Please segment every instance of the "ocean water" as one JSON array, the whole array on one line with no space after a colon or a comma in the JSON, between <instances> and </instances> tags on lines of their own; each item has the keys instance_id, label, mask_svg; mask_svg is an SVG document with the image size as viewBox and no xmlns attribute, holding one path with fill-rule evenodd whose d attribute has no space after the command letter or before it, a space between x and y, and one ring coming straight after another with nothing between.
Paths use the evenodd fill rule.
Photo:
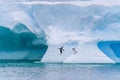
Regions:
<instances>
[{"instance_id":1,"label":"ocean water","mask_svg":"<svg viewBox=\"0 0 120 80\"><path fill-rule=\"evenodd\" d=\"M0 80L119 80L120 78L120 64L72 64L56 63L32 63L28 62L30 63L0 63Z\"/></svg>"}]
</instances>

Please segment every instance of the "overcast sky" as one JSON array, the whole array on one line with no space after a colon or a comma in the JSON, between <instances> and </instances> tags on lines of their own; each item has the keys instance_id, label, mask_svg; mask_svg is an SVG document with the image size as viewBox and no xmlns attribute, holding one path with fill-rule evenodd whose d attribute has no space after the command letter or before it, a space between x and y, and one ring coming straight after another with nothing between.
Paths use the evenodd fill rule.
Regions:
<instances>
[{"instance_id":1,"label":"overcast sky","mask_svg":"<svg viewBox=\"0 0 120 80\"><path fill-rule=\"evenodd\" d=\"M116 5L120 5L120 0L0 0L0 2L24 2L26 4L37 4L35 3L40 4L42 3L43 4L71 4L83 6L94 5L100 5L109 6Z\"/></svg>"},{"instance_id":2,"label":"overcast sky","mask_svg":"<svg viewBox=\"0 0 120 80\"><path fill-rule=\"evenodd\" d=\"M71 4L83 6L94 5L102 5L107 6L120 5L120 0L38 0L34 1L36 0L30 0L34 2L30 2L26 4L34 4L38 3L37 4L39 3L42 4L40 3L45 4ZM23 0L26 1L31 1L29 0Z\"/></svg>"}]
</instances>

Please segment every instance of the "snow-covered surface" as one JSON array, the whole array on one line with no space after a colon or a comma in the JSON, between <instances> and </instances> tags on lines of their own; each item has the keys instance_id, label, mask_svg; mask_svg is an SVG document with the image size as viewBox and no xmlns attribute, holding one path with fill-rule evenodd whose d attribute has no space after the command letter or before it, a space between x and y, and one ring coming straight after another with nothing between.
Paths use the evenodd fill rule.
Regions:
<instances>
[{"instance_id":1,"label":"snow-covered surface","mask_svg":"<svg viewBox=\"0 0 120 80\"><path fill-rule=\"evenodd\" d=\"M73 55L75 54L71 54L68 58L67 56L66 60L64 60L64 63L114 63L114 61L113 61L100 51L95 44L87 44L85 45L84 43L83 45L79 45L78 48L79 49L77 54Z\"/></svg>"},{"instance_id":2,"label":"snow-covered surface","mask_svg":"<svg viewBox=\"0 0 120 80\"><path fill-rule=\"evenodd\" d=\"M64 50L62 55L61 56L58 47L59 49L60 45L56 46L49 46L48 50L47 51L42 60L42 62L56 62L71 63L116 63L109 58L97 48L96 44L92 43L93 44L89 43L91 44L87 43L89 44L81 44L77 46L76 45L70 46L71 45L67 46L69 45L64 45ZM72 48L76 48L77 49L77 53L75 54L73 54L72 49Z\"/></svg>"}]
</instances>

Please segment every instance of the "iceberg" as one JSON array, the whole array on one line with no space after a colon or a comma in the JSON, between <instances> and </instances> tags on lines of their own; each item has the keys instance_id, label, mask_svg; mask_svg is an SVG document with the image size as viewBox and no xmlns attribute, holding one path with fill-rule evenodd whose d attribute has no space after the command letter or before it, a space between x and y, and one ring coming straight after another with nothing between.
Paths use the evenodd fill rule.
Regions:
<instances>
[{"instance_id":1,"label":"iceberg","mask_svg":"<svg viewBox=\"0 0 120 80\"><path fill-rule=\"evenodd\" d=\"M119 24L120 26L119 21L119 5L111 6L95 5L91 5L83 7L82 6L67 4L48 5L44 4L39 4L41 5L35 5L32 7L36 10L34 14L36 14L36 15L35 19L41 22L37 24L42 27L43 27L47 36L46 39L47 39L48 49L46 53L42 59L42 62L54 62L73 63L117 63L120 61L119 59L115 60L106 54L111 54L111 52L108 52L106 53L98 46L99 42L103 41L107 41L116 40L116 41L120 39L119 34L118 34L120 29ZM60 46L64 46L64 50L63 55L60 56L59 54L59 50L56 49L60 47ZM72 50L72 48L76 48L78 51L79 52L75 55L73 55ZM114 56L114 57L119 58L118 56ZM106 49L105 47L104 51ZM116 50L118 49L113 49ZM114 50L113 53L115 52ZM118 52L117 55L119 54Z\"/></svg>"},{"instance_id":2,"label":"iceberg","mask_svg":"<svg viewBox=\"0 0 120 80\"><path fill-rule=\"evenodd\" d=\"M104 53L115 62L118 63L120 63L120 53L119 55L120 51L120 48L119 50L120 46L120 41L100 41L98 44L99 49Z\"/></svg>"},{"instance_id":3,"label":"iceberg","mask_svg":"<svg viewBox=\"0 0 120 80\"><path fill-rule=\"evenodd\" d=\"M80 2L81 5L76 4L72 4L72 2L70 1L66 2L66 0L62 2L57 2L53 0L54 1L50 2L46 1L38 2L39 3L32 1L34 2L11 2L13 3L5 2L1 2L0 5L0 56L1 54L0 60L39 60L42 62L53 62L74 63L119 63L120 61L119 49L120 31L120 8L119 4L117 5L111 5L111 6L107 4L107 6L103 5L93 4L91 3L83 6L83 3ZM60 55L59 49L57 49L64 45L64 50L62 55ZM73 55L72 48L75 48L77 51L77 53ZM86 0L85 3L87 3L90 1L95 1L93 0ZM113 41L118 41L116 42L111 42Z\"/></svg>"},{"instance_id":4,"label":"iceberg","mask_svg":"<svg viewBox=\"0 0 120 80\"><path fill-rule=\"evenodd\" d=\"M46 37L43 30L40 29L42 28L38 28L38 27L34 20L33 15L32 9L30 9L30 7L26 5L22 5L21 3L9 3L5 2L7 3L0 3L1 4L0 7L1 12L0 15L1 16L0 19L1 20L0 25L1 25L0 28L0 60L3 61L11 61L15 60L20 61L34 61L38 60L40 61L44 55L47 50L48 46L46 43ZM9 7L10 6L12 7Z\"/></svg>"},{"instance_id":5,"label":"iceberg","mask_svg":"<svg viewBox=\"0 0 120 80\"><path fill-rule=\"evenodd\" d=\"M37 44L33 44L34 40L38 39L37 38L36 34L32 33L24 24L18 23L11 31L10 29L6 27L0 26L0 39L1 37L0 42L0 56L1 54L0 60L17 60L21 61L19 60L23 61L32 60L32 61L37 60L41 60L46 51L48 46L42 43Z\"/></svg>"}]
</instances>

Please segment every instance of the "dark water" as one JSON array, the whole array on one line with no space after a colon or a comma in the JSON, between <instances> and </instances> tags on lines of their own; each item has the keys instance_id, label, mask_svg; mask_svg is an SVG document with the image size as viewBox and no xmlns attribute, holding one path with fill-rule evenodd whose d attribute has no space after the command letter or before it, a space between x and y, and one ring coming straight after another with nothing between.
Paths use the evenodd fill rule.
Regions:
<instances>
[{"instance_id":1,"label":"dark water","mask_svg":"<svg viewBox=\"0 0 120 80\"><path fill-rule=\"evenodd\" d=\"M0 80L119 80L120 78L120 64L71 64L55 63L1 63L0 66Z\"/></svg>"}]
</instances>

